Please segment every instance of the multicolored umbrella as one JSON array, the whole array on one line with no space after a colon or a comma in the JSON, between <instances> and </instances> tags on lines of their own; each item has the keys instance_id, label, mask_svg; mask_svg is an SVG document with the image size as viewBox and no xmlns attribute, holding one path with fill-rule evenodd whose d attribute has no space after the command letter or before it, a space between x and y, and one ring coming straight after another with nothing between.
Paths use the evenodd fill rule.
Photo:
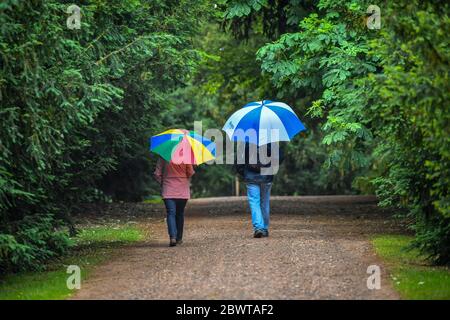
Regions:
<instances>
[{"instance_id":1,"label":"multicolored umbrella","mask_svg":"<svg viewBox=\"0 0 450 320\"><path fill-rule=\"evenodd\" d=\"M214 159L216 147L215 143L201 136L195 132L182 129L171 129L151 137L150 145L151 144L150 150L158 154L167 161L177 164L193 164L197 165Z\"/></svg>"},{"instance_id":2,"label":"multicolored umbrella","mask_svg":"<svg viewBox=\"0 0 450 320\"><path fill-rule=\"evenodd\" d=\"M289 141L298 133L306 129L291 107L284 103L267 100L255 102L249 103L237 111L228 119L223 128L231 140L236 141L244 141L254 143L259 146L274 142L285 141ZM248 133L254 132L254 136L243 134L249 129Z\"/></svg>"}]
</instances>

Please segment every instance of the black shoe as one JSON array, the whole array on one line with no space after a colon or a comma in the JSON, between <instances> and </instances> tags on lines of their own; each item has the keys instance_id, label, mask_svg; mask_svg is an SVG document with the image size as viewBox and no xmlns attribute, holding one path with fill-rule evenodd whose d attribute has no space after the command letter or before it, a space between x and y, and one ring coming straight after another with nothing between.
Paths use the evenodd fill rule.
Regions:
<instances>
[{"instance_id":1,"label":"black shoe","mask_svg":"<svg viewBox=\"0 0 450 320\"><path fill-rule=\"evenodd\" d=\"M265 231L264 229L262 237L269 237L269 233L266 229Z\"/></svg>"},{"instance_id":2,"label":"black shoe","mask_svg":"<svg viewBox=\"0 0 450 320\"><path fill-rule=\"evenodd\" d=\"M176 239L170 239L170 243L169 246L172 247L173 247L177 245L177 243Z\"/></svg>"},{"instance_id":3,"label":"black shoe","mask_svg":"<svg viewBox=\"0 0 450 320\"><path fill-rule=\"evenodd\" d=\"M181 239L177 240L176 239L176 244L181 245L183 242L183 240Z\"/></svg>"},{"instance_id":4,"label":"black shoe","mask_svg":"<svg viewBox=\"0 0 450 320\"><path fill-rule=\"evenodd\" d=\"M261 238L263 235L263 231L261 230L256 230L254 233L254 238Z\"/></svg>"}]
</instances>

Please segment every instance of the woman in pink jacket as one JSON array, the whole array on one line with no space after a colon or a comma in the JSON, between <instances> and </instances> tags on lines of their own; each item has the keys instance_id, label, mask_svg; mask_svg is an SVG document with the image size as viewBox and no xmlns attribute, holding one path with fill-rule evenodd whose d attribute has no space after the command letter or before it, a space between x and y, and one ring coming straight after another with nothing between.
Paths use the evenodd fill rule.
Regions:
<instances>
[{"instance_id":1,"label":"woman in pink jacket","mask_svg":"<svg viewBox=\"0 0 450 320\"><path fill-rule=\"evenodd\" d=\"M188 164L175 164L171 162L168 162L159 157L154 174L155 178L161 185L161 192L165 205L167 213L167 223L170 240L170 246L175 246L182 243L183 230L184 224L184 209L188 200L190 197L190 178L195 172L192 165Z\"/></svg>"}]
</instances>

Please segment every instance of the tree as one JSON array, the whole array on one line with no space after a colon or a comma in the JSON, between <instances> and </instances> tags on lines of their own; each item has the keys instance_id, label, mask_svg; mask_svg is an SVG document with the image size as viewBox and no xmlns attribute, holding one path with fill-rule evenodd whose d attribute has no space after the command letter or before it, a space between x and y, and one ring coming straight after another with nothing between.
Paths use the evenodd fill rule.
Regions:
<instances>
[{"instance_id":1,"label":"tree","mask_svg":"<svg viewBox=\"0 0 450 320\"><path fill-rule=\"evenodd\" d=\"M0 39L0 99L1 103L0 146L0 270L17 270L38 267L43 260L65 251L69 244L61 219L70 224L70 212L81 202L103 197L108 196L129 199L139 199L149 187L150 162L147 141L149 135L160 130L163 124L157 116L164 108L167 94L186 83L197 66L199 54L193 47L191 38L199 26L198 16L209 11L205 1L92 1L81 6L81 28L72 30L66 27L67 2L55 1L3 1L0 7L0 21L2 28Z\"/></svg>"}]
</instances>

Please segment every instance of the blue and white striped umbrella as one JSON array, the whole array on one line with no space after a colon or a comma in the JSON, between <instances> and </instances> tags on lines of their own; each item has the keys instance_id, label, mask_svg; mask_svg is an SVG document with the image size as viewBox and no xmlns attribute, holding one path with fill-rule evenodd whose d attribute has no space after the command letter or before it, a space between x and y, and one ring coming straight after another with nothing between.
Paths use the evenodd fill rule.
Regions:
<instances>
[{"instance_id":1,"label":"blue and white striped umbrella","mask_svg":"<svg viewBox=\"0 0 450 320\"><path fill-rule=\"evenodd\" d=\"M249 103L236 112L228 119L223 128L231 140L236 141L242 141L254 143L260 146L269 143L281 141L289 141L298 133L306 129L293 110L287 104L280 102L276 102L268 100L253 102Z\"/></svg>"}]
</instances>

